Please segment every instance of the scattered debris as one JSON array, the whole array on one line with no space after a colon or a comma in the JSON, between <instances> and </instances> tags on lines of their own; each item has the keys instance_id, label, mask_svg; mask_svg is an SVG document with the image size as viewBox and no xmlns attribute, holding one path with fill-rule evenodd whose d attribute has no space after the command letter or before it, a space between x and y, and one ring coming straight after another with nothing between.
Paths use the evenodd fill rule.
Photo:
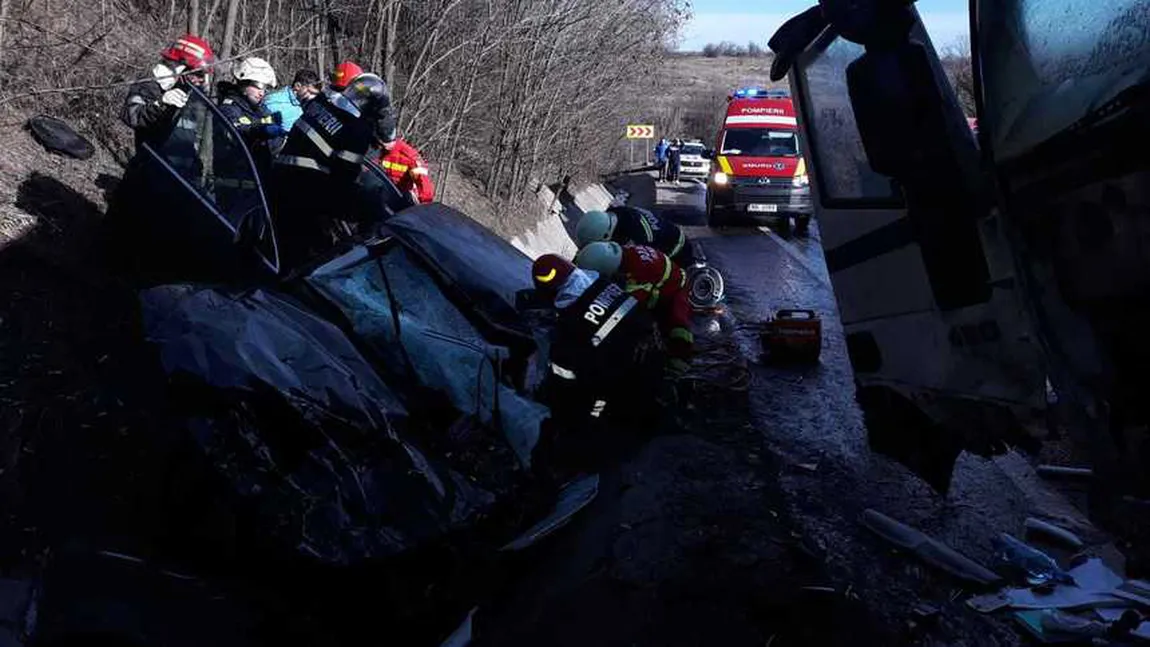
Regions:
<instances>
[{"instance_id":1,"label":"scattered debris","mask_svg":"<svg viewBox=\"0 0 1150 647\"><path fill-rule=\"evenodd\" d=\"M1002 578L995 573L918 530L895 520L873 509L867 509L863 516L863 524L872 531L890 542L915 553L921 559L959 578L984 585L998 583Z\"/></svg>"},{"instance_id":2,"label":"scattered debris","mask_svg":"<svg viewBox=\"0 0 1150 647\"><path fill-rule=\"evenodd\" d=\"M551 513L514 540L501 548L502 551L518 551L529 547L566 525L576 513L592 502L598 494L599 478L597 474L582 476L564 486L559 494L558 499Z\"/></svg>"},{"instance_id":3,"label":"scattered debris","mask_svg":"<svg viewBox=\"0 0 1150 647\"><path fill-rule=\"evenodd\" d=\"M1150 607L1150 583L1142 580L1128 580L1113 591L1113 594L1117 596L1144 606Z\"/></svg>"},{"instance_id":4,"label":"scattered debris","mask_svg":"<svg viewBox=\"0 0 1150 647\"><path fill-rule=\"evenodd\" d=\"M1032 586L1041 586L1052 582L1073 585L1076 581L1051 558L1040 550L1036 549L1006 533L1002 533L993 540L997 558L1005 565L1021 571L1025 573L1026 582Z\"/></svg>"},{"instance_id":5,"label":"scattered debris","mask_svg":"<svg viewBox=\"0 0 1150 647\"><path fill-rule=\"evenodd\" d=\"M805 471L813 473L818 471L819 464L815 462L809 463L799 463L795 465L797 467Z\"/></svg>"},{"instance_id":6,"label":"scattered debris","mask_svg":"<svg viewBox=\"0 0 1150 647\"><path fill-rule=\"evenodd\" d=\"M1046 536L1061 541L1068 546L1077 549L1082 548L1085 544L1079 537L1070 531L1045 521L1033 517L1025 519L1025 526L1026 530Z\"/></svg>"},{"instance_id":7,"label":"scattered debris","mask_svg":"<svg viewBox=\"0 0 1150 647\"><path fill-rule=\"evenodd\" d=\"M985 614L1006 607L1023 610L1111 608L1129 608L1132 603L1114 593L1123 583L1123 579L1111 570L1098 558L1092 558L1070 570L1069 575L1075 584L1055 584L1051 587L1033 588L1010 588L991 594L968 599L967 605Z\"/></svg>"},{"instance_id":8,"label":"scattered debris","mask_svg":"<svg viewBox=\"0 0 1150 647\"><path fill-rule=\"evenodd\" d=\"M811 592L834 594L838 591L832 587L824 586L803 586L800 590Z\"/></svg>"},{"instance_id":9,"label":"scattered debris","mask_svg":"<svg viewBox=\"0 0 1150 647\"><path fill-rule=\"evenodd\" d=\"M912 612L918 622L923 623L937 618L940 612L938 608L927 604L917 604L912 610Z\"/></svg>"},{"instance_id":10,"label":"scattered debris","mask_svg":"<svg viewBox=\"0 0 1150 647\"><path fill-rule=\"evenodd\" d=\"M1050 478L1089 478L1093 476L1093 471L1089 468L1082 468L1048 465L1040 465L1036 471L1040 476Z\"/></svg>"},{"instance_id":11,"label":"scattered debris","mask_svg":"<svg viewBox=\"0 0 1150 647\"><path fill-rule=\"evenodd\" d=\"M471 644L473 631L473 619L479 608L475 606L467 615L461 624L439 647L466 647Z\"/></svg>"}]
</instances>

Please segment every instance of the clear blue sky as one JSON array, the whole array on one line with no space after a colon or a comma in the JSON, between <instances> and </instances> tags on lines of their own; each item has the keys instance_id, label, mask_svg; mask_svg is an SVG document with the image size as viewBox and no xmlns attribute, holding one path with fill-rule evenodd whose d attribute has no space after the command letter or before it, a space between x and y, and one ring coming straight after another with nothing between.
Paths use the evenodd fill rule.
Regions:
<instances>
[{"instance_id":1,"label":"clear blue sky","mask_svg":"<svg viewBox=\"0 0 1150 647\"><path fill-rule=\"evenodd\" d=\"M706 43L727 40L742 44L754 41L764 45L780 24L790 17L816 4L818 0L693 0L693 18L684 30L680 50L699 51ZM919 0L916 4L936 47L942 48L968 33L968 0Z\"/></svg>"}]
</instances>

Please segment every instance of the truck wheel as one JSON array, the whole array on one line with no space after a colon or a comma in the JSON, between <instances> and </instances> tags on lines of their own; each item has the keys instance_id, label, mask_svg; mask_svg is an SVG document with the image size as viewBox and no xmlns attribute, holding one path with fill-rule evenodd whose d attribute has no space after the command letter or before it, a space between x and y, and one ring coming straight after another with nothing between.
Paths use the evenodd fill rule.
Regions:
<instances>
[{"instance_id":1,"label":"truck wheel","mask_svg":"<svg viewBox=\"0 0 1150 647\"><path fill-rule=\"evenodd\" d=\"M808 215L804 216L798 216L795 220L795 233L801 235L807 235L809 231L811 216Z\"/></svg>"},{"instance_id":2,"label":"truck wheel","mask_svg":"<svg viewBox=\"0 0 1150 647\"><path fill-rule=\"evenodd\" d=\"M792 231L791 218L789 216L778 219L777 226L770 228L781 236L790 236Z\"/></svg>"},{"instance_id":3,"label":"truck wheel","mask_svg":"<svg viewBox=\"0 0 1150 647\"><path fill-rule=\"evenodd\" d=\"M712 200L708 197L706 204L706 219L708 226L714 229L718 229L723 226L720 218L715 208Z\"/></svg>"}]
</instances>

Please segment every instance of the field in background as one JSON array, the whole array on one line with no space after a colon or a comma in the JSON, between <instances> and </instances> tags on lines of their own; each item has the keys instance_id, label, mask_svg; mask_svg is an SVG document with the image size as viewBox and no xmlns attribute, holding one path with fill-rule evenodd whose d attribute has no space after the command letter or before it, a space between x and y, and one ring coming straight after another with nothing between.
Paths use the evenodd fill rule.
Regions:
<instances>
[{"instance_id":1,"label":"field in background","mask_svg":"<svg viewBox=\"0 0 1150 647\"><path fill-rule=\"evenodd\" d=\"M658 93L653 99L651 109L658 136L698 138L708 142L714 138L721 123L728 94L735 88L748 86L769 87L785 87L785 83L773 84L769 81L769 71L773 58L769 56L759 57L706 57L700 54L679 54L668 58L657 85Z\"/></svg>"}]
</instances>

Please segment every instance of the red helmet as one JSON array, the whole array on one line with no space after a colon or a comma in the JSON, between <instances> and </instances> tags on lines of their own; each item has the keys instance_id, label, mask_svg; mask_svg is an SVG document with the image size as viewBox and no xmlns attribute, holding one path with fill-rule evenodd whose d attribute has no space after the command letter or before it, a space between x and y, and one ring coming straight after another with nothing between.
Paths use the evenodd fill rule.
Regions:
<instances>
[{"instance_id":1,"label":"red helmet","mask_svg":"<svg viewBox=\"0 0 1150 647\"><path fill-rule=\"evenodd\" d=\"M535 260L532 267L532 273L534 284L537 290L552 293L558 290L567 280L573 272L575 268L571 262L555 254L544 254Z\"/></svg>"},{"instance_id":2,"label":"red helmet","mask_svg":"<svg viewBox=\"0 0 1150 647\"><path fill-rule=\"evenodd\" d=\"M200 69L209 67L214 64L214 54L206 40L194 35L188 34L179 38L161 53L162 58L168 61L181 64L190 69Z\"/></svg>"},{"instance_id":3,"label":"red helmet","mask_svg":"<svg viewBox=\"0 0 1150 647\"><path fill-rule=\"evenodd\" d=\"M349 59L338 64L332 74L331 81L332 88L336 90L342 90L348 86L354 79L364 74L364 70L357 64Z\"/></svg>"}]
</instances>

